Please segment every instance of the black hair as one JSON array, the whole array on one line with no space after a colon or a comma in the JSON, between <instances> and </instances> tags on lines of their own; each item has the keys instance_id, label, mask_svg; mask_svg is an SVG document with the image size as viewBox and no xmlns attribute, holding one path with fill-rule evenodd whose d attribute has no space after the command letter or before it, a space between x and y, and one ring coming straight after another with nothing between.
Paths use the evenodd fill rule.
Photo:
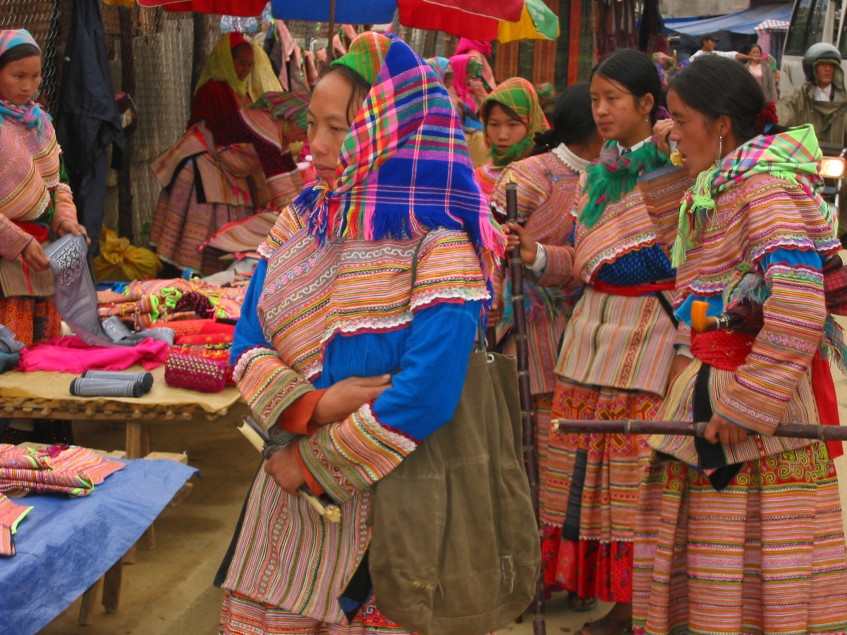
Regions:
<instances>
[{"instance_id":1,"label":"black hair","mask_svg":"<svg viewBox=\"0 0 847 635\"><path fill-rule=\"evenodd\" d=\"M486 100L483 104L482 108L480 112L480 117L483 122L486 123L492 109L495 105L502 109L505 114L511 119L519 121L523 123L524 121L512 108L502 103L495 100Z\"/></svg>"},{"instance_id":2,"label":"black hair","mask_svg":"<svg viewBox=\"0 0 847 635\"><path fill-rule=\"evenodd\" d=\"M372 87L370 83L356 71L342 64L325 65L321 72L320 79L332 72L336 72L345 77L352 87L352 91L348 101L346 109L348 125L351 125L354 118L359 108L357 102L364 99Z\"/></svg>"},{"instance_id":3,"label":"black hair","mask_svg":"<svg viewBox=\"0 0 847 635\"><path fill-rule=\"evenodd\" d=\"M688 106L713 120L725 115L732 121L733 131L739 143L744 143L761 133L757 128L756 118L763 110L766 104L763 92L758 82L746 67L730 59L716 56L706 56L699 58L674 76L669 85L669 91L674 91ZM781 132L783 128L774 125L772 133Z\"/></svg>"},{"instance_id":4,"label":"black hair","mask_svg":"<svg viewBox=\"0 0 847 635\"><path fill-rule=\"evenodd\" d=\"M715 42L717 41L715 37L712 35L709 34L702 36L700 40L700 47L702 48L703 44L707 41L711 41Z\"/></svg>"},{"instance_id":5,"label":"black hair","mask_svg":"<svg viewBox=\"0 0 847 635\"><path fill-rule=\"evenodd\" d=\"M534 139L536 145L533 149L532 155L544 153L554 148L561 143L568 145L586 143L596 132L596 124L592 114L589 82L582 81L567 87L557 99L552 115L552 129L541 133L537 133Z\"/></svg>"},{"instance_id":6,"label":"black hair","mask_svg":"<svg viewBox=\"0 0 847 635\"><path fill-rule=\"evenodd\" d=\"M591 73L590 80L596 75L621 85L638 99L648 94L653 95L653 106L650 113L651 123L655 123L659 109L664 105L664 93L662 89L660 77L655 65L649 56L642 52L634 49L617 49L608 55L595 66Z\"/></svg>"},{"instance_id":7,"label":"black hair","mask_svg":"<svg viewBox=\"0 0 847 635\"><path fill-rule=\"evenodd\" d=\"M23 59L36 56L41 57L41 52L38 47L30 43L24 43L13 47L1 55L0 56L0 69L4 68L7 64Z\"/></svg>"}]
</instances>

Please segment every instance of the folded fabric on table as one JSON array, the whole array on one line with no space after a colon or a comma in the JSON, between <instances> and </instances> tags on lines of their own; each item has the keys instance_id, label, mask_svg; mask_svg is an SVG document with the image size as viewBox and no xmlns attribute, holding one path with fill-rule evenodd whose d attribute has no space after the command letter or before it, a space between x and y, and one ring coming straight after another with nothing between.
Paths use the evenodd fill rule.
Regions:
<instances>
[{"instance_id":1,"label":"folded fabric on table","mask_svg":"<svg viewBox=\"0 0 847 635\"><path fill-rule=\"evenodd\" d=\"M13 536L17 530L17 526L22 519L29 513L32 508L31 506L23 506L13 502L9 498L0 493L0 556L12 556L16 553Z\"/></svg>"},{"instance_id":2,"label":"folded fabric on table","mask_svg":"<svg viewBox=\"0 0 847 635\"><path fill-rule=\"evenodd\" d=\"M84 496L89 494L95 486L103 482L107 476L125 467L125 463L108 459L85 447L56 445L45 449L36 449L2 444L0 448L0 492L9 496L23 496L33 492L60 493L72 496Z\"/></svg>"},{"instance_id":3,"label":"folded fabric on table","mask_svg":"<svg viewBox=\"0 0 847 635\"><path fill-rule=\"evenodd\" d=\"M147 370L151 370L165 363L168 353L168 343L161 341L147 339L132 347L111 348L90 346L75 336L52 338L45 343L35 345L21 351L20 369L26 372L35 371L54 371L74 373L81 373L87 370L123 370L135 364L140 364Z\"/></svg>"}]
</instances>

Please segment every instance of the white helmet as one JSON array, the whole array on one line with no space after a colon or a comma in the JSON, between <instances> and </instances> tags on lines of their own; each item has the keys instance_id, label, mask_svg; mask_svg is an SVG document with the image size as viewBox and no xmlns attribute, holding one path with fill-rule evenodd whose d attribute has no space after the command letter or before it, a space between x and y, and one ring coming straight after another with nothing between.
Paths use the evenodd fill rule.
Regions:
<instances>
[{"instance_id":1,"label":"white helmet","mask_svg":"<svg viewBox=\"0 0 847 635\"><path fill-rule=\"evenodd\" d=\"M836 67L840 67L842 59L840 51L834 46L828 43L817 43L812 45L806 50L803 60L803 69L808 82L815 82L814 68L820 61L830 61L836 65Z\"/></svg>"}]
</instances>

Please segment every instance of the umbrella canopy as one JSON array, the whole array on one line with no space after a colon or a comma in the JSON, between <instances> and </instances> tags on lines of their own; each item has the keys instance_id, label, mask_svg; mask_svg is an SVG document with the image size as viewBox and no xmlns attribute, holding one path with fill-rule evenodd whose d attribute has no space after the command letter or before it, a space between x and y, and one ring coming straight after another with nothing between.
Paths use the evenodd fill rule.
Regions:
<instances>
[{"instance_id":1,"label":"umbrella canopy","mask_svg":"<svg viewBox=\"0 0 847 635\"><path fill-rule=\"evenodd\" d=\"M560 31L558 17L540 0L335 0L335 14L330 16L330 0L313 0L307 3L300 0L272 0L272 12L274 17L282 19L357 24L383 24L393 21L394 9L399 9L400 23L406 27L443 31L450 34L469 38L505 42L522 39L555 39ZM519 16L517 22L508 21L515 16Z\"/></svg>"},{"instance_id":2,"label":"umbrella canopy","mask_svg":"<svg viewBox=\"0 0 847 635\"><path fill-rule=\"evenodd\" d=\"M255 17L261 15L267 3L267 0L138 0L138 4L143 7L163 7L169 11L186 12L191 11L201 13L228 15L240 17Z\"/></svg>"},{"instance_id":3,"label":"umbrella canopy","mask_svg":"<svg viewBox=\"0 0 847 635\"><path fill-rule=\"evenodd\" d=\"M407 27L443 31L450 34L474 39L497 40L502 43L525 39L555 39L559 34L559 17L541 0L308 0L271 0L273 17L288 20L358 24L384 24L393 21L395 10L399 9L400 23ZM259 16L263 11L267 0L138 0L139 5L146 7L163 7L171 11L189 11L245 17ZM332 4L335 13L330 16Z\"/></svg>"}]
</instances>

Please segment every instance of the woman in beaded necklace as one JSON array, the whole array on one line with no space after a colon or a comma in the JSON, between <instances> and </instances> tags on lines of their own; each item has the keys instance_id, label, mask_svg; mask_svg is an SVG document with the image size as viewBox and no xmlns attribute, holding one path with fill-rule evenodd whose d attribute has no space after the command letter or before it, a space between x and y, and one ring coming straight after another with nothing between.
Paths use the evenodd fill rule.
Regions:
<instances>
[{"instance_id":1,"label":"woman in beaded necklace","mask_svg":"<svg viewBox=\"0 0 847 635\"><path fill-rule=\"evenodd\" d=\"M593 70L590 82L592 112L600 134L606 141L599 158L588 167L576 215L572 254L572 275L584 288L565 329L557 366L552 409L553 419L653 419L663 399L675 357L676 322L670 312L675 272L669 261L680 197L691 181L680 170L669 165L668 155L658 149L651 134L663 97L659 76L650 58L641 52L623 48L606 57ZM578 596L617 603L605 617L585 625L581 635L623 635L631 628L633 533L641 461L648 453L646 441L639 436L553 433L549 438L548 453L557 455L567 512L558 545L552 546L557 563L557 581Z\"/></svg>"}]
</instances>

